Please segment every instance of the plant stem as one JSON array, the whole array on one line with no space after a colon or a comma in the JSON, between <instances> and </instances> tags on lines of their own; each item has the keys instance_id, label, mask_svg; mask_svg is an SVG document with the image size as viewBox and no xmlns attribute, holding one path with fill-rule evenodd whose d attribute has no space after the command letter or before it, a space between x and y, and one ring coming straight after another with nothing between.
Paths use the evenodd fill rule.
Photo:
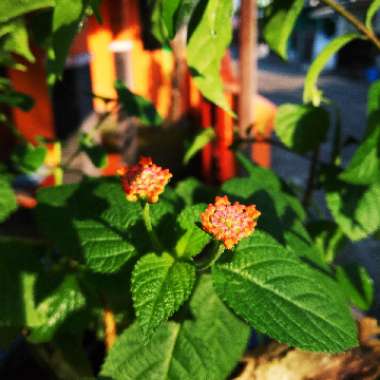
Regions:
<instances>
[{"instance_id":1,"label":"plant stem","mask_svg":"<svg viewBox=\"0 0 380 380\"><path fill-rule=\"evenodd\" d=\"M116 323L114 314L110 308L106 307L103 309L103 313L104 335L104 341L107 352L111 348L114 343L116 339L117 335Z\"/></svg>"},{"instance_id":2,"label":"plant stem","mask_svg":"<svg viewBox=\"0 0 380 380\"><path fill-rule=\"evenodd\" d=\"M150 206L148 202L145 202L145 205L143 205L143 218L145 226L151 241L155 249L159 252L163 252L163 248L153 228L151 220L150 211Z\"/></svg>"},{"instance_id":3,"label":"plant stem","mask_svg":"<svg viewBox=\"0 0 380 380\"><path fill-rule=\"evenodd\" d=\"M320 149L319 145L314 151L312 156L312 160L311 160L308 179L306 188L303 199L303 203L302 201L304 207L308 207L310 203L314 190L315 179L317 172L317 168L319 156Z\"/></svg>"},{"instance_id":4,"label":"plant stem","mask_svg":"<svg viewBox=\"0 0 380 380\"><path fill-rule=\"evenodd\" d=\"M334 10L343 17L349 22L358 30L364 34L380 51L380 41L372 30L366 27L364 23L350 12L348 11L341 5L335 0L320 0Z\"/></svg>"},{"instance_id":5,"label":"plant stem","mask_svg":"<svg viewBox=\"0 0 380 380\"><path fill-rule=\"evenodd\" d=\"M198 270L203 271L207 269L213 265L220 257L225 250L225 248L223 244L218 241L214 240L211 250L210 254L206 261L199 264Z\"/></svg>"}]
</instances>

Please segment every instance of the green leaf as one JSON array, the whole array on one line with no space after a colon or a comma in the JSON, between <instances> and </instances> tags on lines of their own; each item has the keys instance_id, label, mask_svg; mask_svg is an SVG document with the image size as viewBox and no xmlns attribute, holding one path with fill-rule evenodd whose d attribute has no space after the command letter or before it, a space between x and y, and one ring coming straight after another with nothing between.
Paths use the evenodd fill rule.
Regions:
<instances>
[{"instance_id":1,"label":"green leaf","mask_svg":"<svg viewBox=\"0 0 380 380\"><path fill-rule=\"evenodd\" d=\"M198 225L200 222L200 214L206 209L207 205L205 204L198 204L186 208L180 213L177 220L179 226L184 232L177 242L176 249L176 254L180 257L192 257L200 253L209 242L211 239L210 235L203 231Z\"/></svg>"},{"instance_id":2,"label":"green leaf","mask_svg":"<svg viewBox=\"0 0 380 380\"><path fill-rule=\"evenodd\" d=\"M132 276L132 293L137 319L145 335L150 337L160 324L172 316L190 295L195 281L195 267L188 263L178 261L168 254L164 253L160 256L153 254L149 254L142 257L135 266Z\"/></svg>"},{"instance_id":3,"label":"green leaf","mask_svg":"<svg viewBox=\"0 0 380 380\"><path fill-rule=\"evenodd\" d=\"M24 111L28 111L34 106L34 102L33 98L28 95L13 90L13 89L9 88L5 89L1 88L2 92L1 94L0 92L0 104L4 104L10 107L16 107L21 109Z\"/></svg>"},{"instance_id":4,"label":"green leaf","mask_svg":"<svg viewBox=\"0 0 380 380\"><path fill-rule=\"evenodd\" d=\"M118 181L101 179L89 181L78 185L68 185L51 188L43 189L38 192L37 220L43 232L55 243L62 254L77 257L91 270L101 273L111 273L117 271L129 260L137 254L136 248L137 244L136 239L145 240L144 231L139 226L139 222L142 228L141 215L141 208L139 204L126 201L124 193Z\"/></svg>"},{"instance_id":5,"label":"green leaf","mask_svg":"<svg viewBox=\"0 0 380 380\"><path fill-rule=\"evenodd\" d=\"M11 158L13 163L19 171L26 173L32 173L36 171L41 167L44 162L47 152L47 148L43 145L37 145L35 146L30 143L23 143L17 145L12 154Z\"/></svg>"},{"instance_id":6,"label":"green leaf","mask_svg":"<svg viewBox=\"0 0 380 380\"><path fill-rule=\"evenodd\" d=\"M175 189L176 194L178 195L185 205L189 206L196 203L208 203L212 202L215 195L216 195L216 191L212 188L206 185L195 178L190 177L178 183Z\"/></svg>"},{"instance_id":7,"label":"green leaf","mask_svg":"<svg viewBox=\"0 0 380 380\"><path fill-rule=\"evenodd\" d=\"M359 185L365 185L374 183L380 179L380 128L375 128L370 133L360 144L354 154L350 162L343 172L339 176L339 178L346 182Z\"/></svg>"},{"instance_id":8,"label":"green leaf","mask_svg":"<svg viewBox=\"0 0 380 380\"><path fill-rule=\"evenodd\" d=\"M187 62L196 84L203 96L228 112L228 113L233 114L223 92L223 85L220 76L220 63L231 40L232 34L232 19L233 5L231 0L220 1L218 0L199 1L192 15L189 25L187 47Z\"/></svg>"},{"instance_id":9,"label":"green leaf","mask_svg":"<svg viewBox=\"0 0 380 380\"><path fill-rule=\"evenodd\" d=\"M5 41L2 47L4 51L16 54L22 57L28 61L34 63L35 59L29 47L28 34L24 20L21 18L19 18L11 21L12 29L9 34L5 37Z\"/></svg>"},{"instance_id":10,"label":"green leaf","mask_svg":"<svg viewBox=\"0 0 380 380\"><path fill-rule=\"evenodd\" d=\"M368 101L367 108L368 120L367 135L371 134L372 131L380 126L380 121L379 123L380 117L380 80L378 80L371 84L368 93Z\"/></svg>"},{"instance_id":11,"label":"green leaf","mask_svg":"<svg viewBox=\"0 0 380 380\"><path fill-rule=\"evenodd\" d=\"M342 231L337 224L332 221L328 220L319 220L311 222L307 225L308 231L312 238L321 255L327 263L332 263L347 240L344 235Z\"/></svg>"},{"instance_id":12,"label":"green leaf","mask_svg":"<svg viewBox=\"0 0 380 380\"><path fill-rule=\"evenodd\" d=\"M69 315L81 309L85 306L86 301L79 287L76 277L73 275L67 275L64 279L60 286L41 302L37 305L37 310L41 318L41 324L33 328L30 335L28 337L29 340L35 343L47 342L51 340L57 330Z\"/></svg>"},{"instance_id":13,"label":"green leaf","mask_svg":"<svg viewBox=\"0 0 380 380\"><path fill-rule=\"evenodd\" d=\"M374 17L378 11L380 7L380 0L373 0L368 7L365 19L365 23L366 27L372 30L373 30L372 25L372 21Z\"/></svg>"},{"instance_id":14,"label":"green leaf","mask_svg":"<svg viewBox=\"0 0 380 380\"><path fill-rule=\"evenodd\" d=\"M43 8L52 7L56 4L54 0L1 0L0 5L0 22L4 22L16 17L32 11Z\"/></svg>"},{"instance_id":15,"label":"green leaf","mask_svg":"<svg viewBox=\"0 0 380 380\"><path fill-rule=\"evenodd\" d=\"M303 98L304 103L311 103L315 106L319 106L321 102L322 98L322 93L317 87L317 81L320 74L331 57L336 53L344 46L353 40L362 37L357 33L348 33L335 38L327 45L324 48L313 62L309 69L305 79L305 83L304 87Z\"/></svg>"},{"instance_id":16,"label":"green leaf","mask_svg":"<svg viewBox=\"0 0 380 380\"><path fill-rule=\"evenodd\" d=\"M322 108L307 105L287 104L279 106L275 120L275 130L277 135L283 144L296 152L303 153L313 150L325 141L326 135L329 125L329 114Z\"/></svg>"},{"instance_id":17,"label":"green leaf","mask_svg":"<svg viewBox=\"0 0 380 380\"><path fill-rule=\"evenodd\" d=\"M21 328L26 326L30 327L37 326L40 322L40 318L36 309L34 294L34 290L37 278L41 265L39 257L44 250L37 245L30 243L9 239L0 238L0 327L16 327Z\"/></svg>"},{"instance_id":18,"label":"green leaf","mask_svg":"<svg viewBox=\"0 0 380 380\"><path fill-rule=\"evenodd\" d=\"M80 144L80 149L86 153L95 167L100 168L104 168L108 162L107 153L102 146L95 143L89 134L84 133L80 137L79 146Z\"/></svg>"},{"instance_id":19,"label":"green leaf","mask_svg":"<svg viewBox=\"0 0 380 380\"><path fill-rule=\"evenodd\" d=\"M269 11L268 18L264 26L263 33L264 37L270 48L280 55L283 59L287 59L287 53L288 41L298 18L303 8L304 4L303 0L285 0L281 1L274 1L268 9Z\"/></svg>"},{"instance_id":20,"label":"green leaf","mask_svg":"<svg viewBox=\"0 0 380 380\"><path fill-rule=\"evenodd\" d=\"M135 94L130 91L119 79L115 83L115 88L117 92L118 96L118 100L122 108L126 115L132 117L136 117L143 125L148 126L157 126L162 125L163 121L161 117L156 110L154 106L150 101L143 97Z\"/></svg>"},{"instance_id":21,"label":"green leaf","mask_svg":"<svg viewBox=\"0 0 380 380\"><path fill-rule=\"evenodd\" d=\"M48 82L50 85L54 84L56 80L61 78L68 53L73 40L75 36L79 31L85 12L87 5L87 1L83 0L55 0L55 5L53 14L52 29L52 48L49 52L49 59L47 67L48 73Z\"/></svg>"},{"instance_id":22,"label":"green leaf","mask_svg":"<svg viewBox=\"0 0 380 380\"><path fill-rule=\"evenodd\" d=\"M215 139L216 136L213 128L206 128L201 131L197 134L195 136L193 140L188 148L185 153L183 160L183 165L187 165L192 158L202 149L208 144Z\"/></svg>"},{"instance_id":23,"label":"green leaf","mask_svg":"<svg viewBox=\"0 0 380 380\"><path fill-rule=\"evenodd\" d=\"M181 6L182 1L180 0L167 1L163 0L156 0L152 14L152 32L155 37L162 43L166 43L174 37L176 33L177 20L176 19L179 10Z\"/></svg>"},{"instance_id":24,"label":"green leaf","mask_svg":"<svg viewBox=\"0 0 380 380\"><path fill-rule=\"evenodd\" d=\"M357 241L365 238L376 231L380 226L380 186L379 182L368 187L351 185L342 183L338 183L330 187L326 191L326 197L327 205L336 222L351 241Z\"/></svg>"},{"instance_id":25,"label":"green leaf","mask_svg":"<svg viewBox=\"0 0 380 380\"><path fill-rule=\"evenodd\" d=\"M254 234L250 239L239 244L233 253L233 257L230 263L214 266L212 271L214 285L219 296L239 315L249 322L251 326L279 341L305 350L334 353L344 351L357 345L357 335L356 326L350 311L343 297L336 288L336 283L321 272L304 264L280 246L273 243L272 239L265 241L262 235L258 237Z\"/></svg>"},{"instance_id":26,"label":"green leaf","mask_svg":"<svg viewBox=\"0 0 380 380\"><path fill-rule=\"evenodd\" d=\"M337 280L350 302L355 306L361 310L366 311L370 308L374 300L374 283L372 279L365 268L359 265L354 264L350 264L345 266L338 266L336 269L336 276Z\"/></svg>"},{"instance_id":27,"label":"green leaf","mask_svg":"<svg viewBox=\"0 0 380 380\"><path fill-rule=\"evenodd\" d=\"M137 324L132 325L119 337L109 352L101 371L101 376L115 378L119 380L144 380L148 379L155 380L183 380L206 379L210 379L214 369L210 368L208 357L210 356L207 346L198 338L193 336L190 330L187 326L172 322L168 322L161 326L148 344L145 344L141 336L142 332Z\"/></svg>"},{"instance_id":28,"label":"green leaf","mask_svg":"<svg viewBox=\"0 0 380 380\"><path fill-rule=\"evenodd\" d=\"M7 180L0 175L0 223L6 220L13 212L17 210L17 203L15 194L11 186Z\"/></svg>"},{"instance_id":29,"label":"green leaf","mask_svg":"<svg viewBox=\"0 0 380 380\"><path fill-rule=\"evenodd\" d=\"M248 326L237 318L219 299L212 287L210 276L202 276L190 302L191 318L179 324L172 322L162 324L150 340L145 346L141 337L142 331L136 323L123 332L110 351L106 359L101 372L101 376L108 376L119 380L130 379L143 380L147 379L168 380L187 379L192 380L197 379L218 380L227 378L244 352L250 332Z\"/></svg>"}]
</instances>

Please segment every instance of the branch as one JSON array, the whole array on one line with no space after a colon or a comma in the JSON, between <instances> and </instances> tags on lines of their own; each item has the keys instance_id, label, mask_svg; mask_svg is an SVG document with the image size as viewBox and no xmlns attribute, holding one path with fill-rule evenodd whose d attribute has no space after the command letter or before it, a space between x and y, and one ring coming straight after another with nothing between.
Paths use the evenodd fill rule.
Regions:
<instances>
[{"instance_id":1,"label":"branch","mask_svg":"<svg viewBox=\"0 0 380 380\"><path fill-rule=\"evenodd\" d=\"M336 0L321 0L321 2L325 4L334 10L344 18L350 23L359 31L362 33L380 50L380 41L372 30L366 27L364 23L350 12L346 10L343 6L336 2Z\"/></svg>"}]
</instances>

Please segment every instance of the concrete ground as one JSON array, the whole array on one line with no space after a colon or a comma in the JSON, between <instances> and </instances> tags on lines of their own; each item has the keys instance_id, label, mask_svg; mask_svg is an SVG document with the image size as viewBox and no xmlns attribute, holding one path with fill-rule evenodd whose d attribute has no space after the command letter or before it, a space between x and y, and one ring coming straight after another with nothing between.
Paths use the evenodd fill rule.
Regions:
<instances>
[{"instance_id":1,"label":"concrete ground","mask_svg":"<svg viewBox=\"0 0 380 380\"><path fill-rule=\"evenodd\" d=\"M340 111L342 130L344 139L349 136L359 138L363 136L366 126L367 91L370 85L363 80L344 77L334 73L326 73L319 79L319 84L326 97L339 107ZM259 61L259 72L258 85L259 93L278 105L285 103L302 103L303 86L306 69L300 66L293 64L284 63L274 58ZM380 316L380 241L369 239L359 243L347 245L341 257L342 261L359 262L364 265L375 280L378 293L376 311ZM308 173L309 161L273 146L272 151L272 167L282 177L300 187L304 188ZM332 145L328 142L322 145L321 154L321 160L328 160ZM328 213L322 193L317 193L315 198L321 209ZM355 147L350 146L343 151L343 156L345 163L349 159Z\"/></svg>"}]
</instances>

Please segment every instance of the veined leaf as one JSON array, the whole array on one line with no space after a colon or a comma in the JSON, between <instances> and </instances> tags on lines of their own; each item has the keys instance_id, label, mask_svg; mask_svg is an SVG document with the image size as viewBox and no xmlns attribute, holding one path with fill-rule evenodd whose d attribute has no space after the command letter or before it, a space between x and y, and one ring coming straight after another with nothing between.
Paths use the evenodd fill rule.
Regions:
<instances>
[{"instance_id":1,"label":"veined leaf","mask_svg":"<svg viewBox=\"0 0 380 380\"><path fill-rule=\"evenodd\" d=\"M325 47L313 62L309 69L305 79L305 83L304 87L303 98L304 103L310 103L317 107L321 104L322 96L321 91L317 87L317 81L321 72L324 68L326 64L334 54L338 52L341 48L353 40L362 37L357 33L348 33L335 38L327 45Z\"/></svg>"},{"instance_id":2,"label":"veined leaf","mask_svg":"<svg viewBox=\"0 0 380 380\"><path fill-rule=\"evenodd\" d=\"M179 215L177 219L179 226L185 232L179 239L176 246L176 252L178 256L183 257L191 257L196 255L200 253L205 246L207 245L211 238L210 235L205 232L196 224L200 222L200 214L206 209L207 205L205 204L198 204L185 208Z\"/></svg>"},{"instance_id":3,"label":"veined leaf","mask_svg":"<svg viewBox=\"0 0 380 380\"><path fill-rule=\"evenodd\" d=\"M216 135L214 129L212 127L204 129L196 135L188 149L186 151L183 160L184 165L188 164L191 159L202 149L208 144L215 139Z\"/></svg>"},{"instance_id":4,"label":"veined leaf","mask_svg":"<svg viewBox=\"0 0 380 380\"><path fill-rule=\"evenodd\" d=\"M341 352L357 345L357 333L355 323L343 296L339 293L335 283L327 276L297 260L295 256L291 255L279 245L273 243L272 238L267 242L261 237L257 238L255 234L247 241L242 241L235 249L231 263L215 265L212 272L214 285L219 296L239 315L249 322L251 326L279 341L305 350L325 352Z\"/></svg>"},{"instance_id":5,"label":"veined leaf","mask_svg":"<svg viewBox=\"0 0 380 380\"><path fill-rule=\"evenodd\" d=\"M336 278L350 302L355 306L361 310L366 311L371 307L374 299L374 283L372 279L365 268L359 265L351 264L352 265L338 266L336 270Z\"/></svg>"},{"instance_id":6,"label":"veined leaf","mask_svg":"<svg viewBox=\"0 0 380 380\"><path fill-rule=\"evenodd\" d=\"M277 110L275 122L275 130L277 135L284 145L291 149L300 153L305 153L314 149L324 142L329 125L329 115L323 108L319 108L307 105L287 104L283 104Z\"/></svg>"},{"instance_id":7,"label":"veined leaf","mask_svg":"<svg viewBox=\"0 0 380 380\"><path fill-rule=\"evenodd\" d=\"M41 324L33 328L28 338L32 342L37 343L46 342L51 340L57 330L68 316L74 312L79 310L84 307L86 301L80 289L77 281L74 275L67 275L66 277L58 288L38 305L37 308L41 318Z\"/></svg>"},{"instance_id":8,"label":"veined leaf","mask_svg":"<svg viewBox=\"0 0 380 380\"><path fill-rule=\"evenodd\" d=\"M218 380L227 378L244 352L250 332L248 326L237 318L221 301L215 293L212 287L210 276L202 276L190 302L191 320L182 322L182 325L172 322L165 323L161 325L148 343L144 345L141 337L142 331L136 323L122 333L110 351L102 368L101 375L115 378L119 380L130 379L143 380L147 379L168 380L187 379L192 380L197 379Z\"/></svg>"},{"instance_id":9,"label":"veined leaf","mask_svg":"<svg viewBox=\"0 0 380 380\"><path fill-rule=\"evenodd\" d=\"M378 182L367 187L363 186L357 186L341 183L326 190L326 197L327 205L336 222L349 239L353 241L357 241L365 238L376 231L380 226L380 183Z\"/></svg>"},{"instance_id":10,"label":"veined leaf","mask_svg":"<svg viewBox=\"0 0 380 380\"><path fill-rule=\"evenodd\" d=\"M230 113L232 112L223 92L223 87L219 72L221 60L230 42L232 35L232 24L231 20L233 8L232 0L221 1L217 0L199 1L190 19L187 46L187 61L191 72L197 86L203 95L209 100Z\"/></svg>"},{"instance_id":11,"label":"veined leaf","mask_svg":"<svg viewBox=\"0 0 380 380\"><path fill-rule=\"evenodd\" d=\"M24 14L38 9L52 7L56 4L54 0L1 0L0 7L0 22L3 22Z\"/></svg>"},{"instance_id":12,"label":"veined leaf","mask_svg":"<svg viewBox=\"0 0 380 380\"><path fill-rule=\"evenodd\" d=\"M291 34L304 5L304 0L283 0L273 2L271 6L269 6L269 14L263 30L263 34L265 39L271 48L284 59L287 59L287 51L288 41Z\"/></svg>"},{"instance_id":13,"label":"veined leaf","mask_svg":"<svg viewBox=\"0 0 380 380\"><path fill-rule=\"evenodd\" d=\"M142 257L135 266L132 277L132 293L137 319L145 335L150 337L160 324L172 316L190 295L195 281L195 267L189 263L178 261L166 252L160 256L153 254L149 254Z\"/></svg>"},{"instance_id":14,"label":"veined leaf","mask_svg":"<svg viewBox=\"0 0 380 380\"><path fill-rule=\"evenodd\" d=\"M130 91L119 79L115 83L115 88L118 95L118 99L123 110L127 116L135 117L139 119L142 124L148 126L157 126L161 125L163 121L161 117L156 110L154 106L150 101L143 97L135 94Z\"/></svg>"},{"instance_id":15,"label":"veined leaf","mask_svg":"<svg viewBox=\"0 0 380 380\"><path fill-rule=\"evenodd\" d=\"M373 30L372 23L372 21L374 17L379 10L380 6L380 0L373 0L367 10L365 21L365 23L366 27L372 30Z\"/></svg>"},{"instance_id":16,"label":"veined leaf","mask_svg":"<svg viewBox=\"0 0 380 380\"><path fill-rule=\"evenodd\" d=\"M8 218L17 208L17 204L16 197L13 190L8 181L4 178L0 176L0 222L2 222Z\"/></svg>"},{"instance_id":17,"label":"veined leaf","mask_svg":"<svg viewBox=\"0 0 380 380\"><path fill-rule=\"evenodd\" d=\"M344 171L340 174L339 178L346 182L359 185L367 185L380 180L380 128L375 128L370 133L361 143L355 152L350 162Z\"/></svg>"}]
</instances>

